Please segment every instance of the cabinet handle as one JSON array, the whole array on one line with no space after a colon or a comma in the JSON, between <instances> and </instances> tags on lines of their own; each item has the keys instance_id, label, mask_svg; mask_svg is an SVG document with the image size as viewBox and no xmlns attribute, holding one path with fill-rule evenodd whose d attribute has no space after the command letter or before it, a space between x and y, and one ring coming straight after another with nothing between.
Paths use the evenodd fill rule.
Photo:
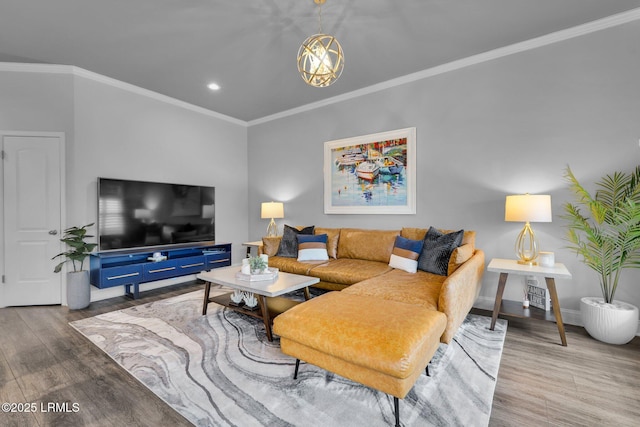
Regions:
<instances>
[{"instance_id":1,"label":"cabinet handle","mask_svg":"<svg viewBox=\"0 0 640 427\"><path fill-rule=\"evenodd\" d=\"M177 268L175 267L167 267L169 268L165 268L153 270L149 270L149 273L156 273L168 271L174 270Z\"/></svg>"},{"instance_id":2,"label":"cabinet handle","mask_svg":"<svg viewBox=\"0 0 640 427\"><path fill-rule=\"evenodd\" d=\"M229 261L228 257L227 259L216 260L212 260L208 262L212 264L216 263L220 263Z\"/></svg>"},{"instance_id":3,"label":"cabinet handle","mask_svg":"<svg viewBox=\"0 0 640 427\"><path fill-rule=\"evenodd\" d=\"M204 265L204 263L193 263L195 264L183 265L182 264L181 268L189 268L193 267L200 266Z\"/></svg>"},{"instance_id":4,"label":"cabinet handle","mask_svg":"<svg viewBox=\"0 0 640 427\"><path fill-rule=\"evenodd\" d=\"M107 277L107 280L112 280L129 277L137 276L141 273L136 272L134 273L126 274L115 276L113 276Z\"/></svg>"}]
</instances>

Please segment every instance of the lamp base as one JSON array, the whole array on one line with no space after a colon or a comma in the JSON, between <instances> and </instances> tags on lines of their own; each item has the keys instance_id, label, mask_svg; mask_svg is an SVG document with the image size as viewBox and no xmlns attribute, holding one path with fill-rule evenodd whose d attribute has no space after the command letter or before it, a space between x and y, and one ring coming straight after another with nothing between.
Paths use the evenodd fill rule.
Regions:
<instances>
[{"instance_id":1,"label":"lamp base","mask_svg":"<svg viewBox=\"0 0 640 427\"><path fill-rule=\"evenodd\" d=\"M277 236L277 226L273 218L272 218L268 226L266 236L269 237L273 237Z\"/></svg>"},{"instance_id":2,"label":"lamp base","mask_svg":"<svg viewBox=\"0 0 640 427\"><path fill-rule=\"evenodd\" d=\"M529 222L526 223L522 230L518 236L514 246L515 252L518 257L518 264L533 266L537 264L536 260L539 252L537 240Z\"/></svg>"}]
</instances>

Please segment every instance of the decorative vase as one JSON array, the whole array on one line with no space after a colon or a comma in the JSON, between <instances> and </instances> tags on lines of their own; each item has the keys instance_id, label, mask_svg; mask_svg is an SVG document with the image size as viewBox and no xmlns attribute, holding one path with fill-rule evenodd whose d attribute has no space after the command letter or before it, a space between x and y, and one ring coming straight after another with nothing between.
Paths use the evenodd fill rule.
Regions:
<instances>
[{"instance_id":1,"label":"decorative vase","mask_svg":"<svg viewBox=\"0 0 640 427\"><path fill-rule=\"evenodd\" d=\"M603 298L599 297L583 297L581 300L581 313L584 326L587 331L593 338L606 343L619 345L627 343L633 339L637 332L638 328L639 312L638 307L624 302L614 300L612 303L605 303Z\"/></svg>"},{"instance_id":2,"label":"decorative vase","mask_svg":"<svg viewBox=\"0 0 640 427\"><path fill-rule=\"evenodd\" d=\"M89 306L90 302L90 293L89 272L84 270L83 271L71 272L67 272L67 286L66 290L67 296L67 302L68 308L72 310L79 309L83 309Z\"/></svg>"}]
</instances>

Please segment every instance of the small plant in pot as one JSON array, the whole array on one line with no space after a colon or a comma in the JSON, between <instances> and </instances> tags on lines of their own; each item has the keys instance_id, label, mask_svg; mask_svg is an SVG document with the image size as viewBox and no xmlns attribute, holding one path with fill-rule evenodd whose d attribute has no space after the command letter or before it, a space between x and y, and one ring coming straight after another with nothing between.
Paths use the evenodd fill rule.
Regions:
<instances>
[{"instance_id":1,"label":"small plant in pot","mask_svg":"<svg viewBox=\"0 0 640 427\"><path fill-rule=\"evenodd\" d=\"M83 269L85 260L98 244L84 242L86 238L94 237L87 234L87 229L95 224L91 223L80 227L75 226L64 230L64 236L59 240L68 246L68 250L53 257L52 259L62 257L65 259L54 267L54 272L58 273L66 263L71 262L74 270L67 273L67 302L69 309L79 309L86 308L90 302L90 295L89 272Z\"/></svg>"},{"instance_id":2,"label":"small plant in pot","mask_svg":"<svg viewBox=\"0 0 640 427\"><path fill-rule=\"evenodd\" d=\"M260 274L264 272L267 268L268 267L267 262L263 261L265 260L258 256L256 257L250 257L249 262L251 274Z\"/></svg>"},{"instance_id":3,"label":"small plant in pot","mask_svg":"<svg viewBox=\"0 0 640 427\"><path fill-rule=\"evenodd\" d=\"M595 271L599 276L602 298L594 297L581 298L581 311L585 328L591 336L601 341L613 344L624 344L632 340L637 331L638 319L638 308L630 304L614 300L622 269L640 267L640 165L631 173L617 172L603 177L597 182L595 196L591 195L579 182L569 167L566 168L565 177L575 198L574 203L565 203L563 219L568 221L567 239L570 243L568 247L578 255L588 267Z\"/></svg>"}]
</instances>

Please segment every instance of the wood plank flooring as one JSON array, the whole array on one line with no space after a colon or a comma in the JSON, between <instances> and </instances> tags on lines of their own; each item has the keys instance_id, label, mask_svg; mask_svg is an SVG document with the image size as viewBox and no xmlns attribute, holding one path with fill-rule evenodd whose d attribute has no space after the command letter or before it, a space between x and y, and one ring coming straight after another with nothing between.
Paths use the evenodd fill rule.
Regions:
<instances>
[{"instance_id":1,"label":"wood plank flooring","mask_svg":"<svg viewBox=\"0 0 640 427\"><path fill-rule=\"evenodd\" d=\"M88 309L72 311L60 306L48 306L0 309L0 403L36 403L36 412L0 413L0 426L189 426L188 422L68 325L70 321L161 299L203 288L203 284L192 282L143 293L137 301L123 297L92 303ZM561 347L555 323L526 320L510 319L495 393L490 426L638 426L640 418L640 336L625 346L613 346L600 343L590 338L582 328L567 326L568 347ZM49 402L59 405L58 410L48 409ZM473 310L477 313L487 315L487 311Z\"/></svg>"},{"instance_id":2,"label":"wood plank flooring","mask_svg":"<svg viewBox=\"0 0 640 427\"><path fill-rule=\"evenodd\" d=\"M640 336L625 346L608 345L592 339L583 328L565 324L568 347L561 346L556 323L508 318L509 323L493 403L490 426L640 426ZM490 315L490 312L473 310L478 313Z\"/></svg>"}]
</instances>

